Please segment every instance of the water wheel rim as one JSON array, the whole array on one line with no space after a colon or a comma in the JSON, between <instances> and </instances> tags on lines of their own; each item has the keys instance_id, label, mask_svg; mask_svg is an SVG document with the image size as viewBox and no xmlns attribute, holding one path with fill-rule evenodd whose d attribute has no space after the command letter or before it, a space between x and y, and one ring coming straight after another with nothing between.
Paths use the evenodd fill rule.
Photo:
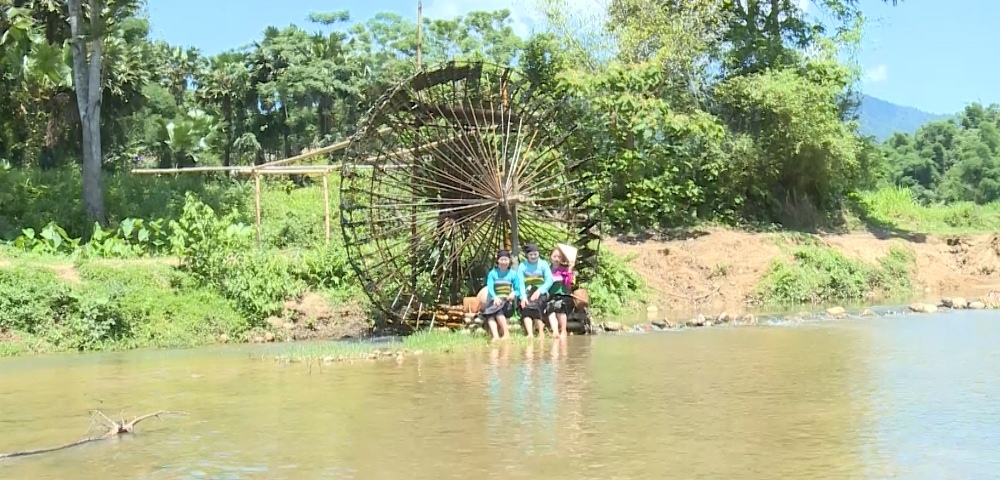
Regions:
<instances>
[{"instance_id":1,"label":"water wheel rim","mask_svg":"<svg viewBox=\"0 0 1000 480\"><path fill-rule=\"evenodd\" d=\"M573 137L580 133L558 115L565 113L565 98L553 92L539 92L513 69L481 63L451 62L433 70L422 71L393 88L376 102L345 155L341 179L341 225L349 260L373 305L392 319L401 320L419 314L440 315L441 305L456 304L479 289L495 262L495 250L510 245L511 228L516 226L521 243L535 243L547 249L563 242L580 247L578 265L586 266L600 244L593 212L594 197L586 178L591 160L571 151Z\"/></svg>"}]
</instances>

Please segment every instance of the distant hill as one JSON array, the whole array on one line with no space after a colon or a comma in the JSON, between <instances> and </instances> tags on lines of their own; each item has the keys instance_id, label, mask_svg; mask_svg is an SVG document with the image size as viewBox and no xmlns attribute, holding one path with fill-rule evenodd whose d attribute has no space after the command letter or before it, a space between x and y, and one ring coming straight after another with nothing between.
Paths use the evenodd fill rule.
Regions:
<instances>
[{"instance_id":1,"label":"distant hill","mask_svg":"<svg viewBox=\"0 0 1000 480\"><path fill-rule=\"evenodd\" d=\"M861 125L861 132L866 135L872 135L879 141L887 140L895 131L913 133L922 125L929 122L947 118L951 115L932 114L912 107L897 105L890 102L867 95L863 95L860 107L858 112Z\"/></svg>"}]
</instances>

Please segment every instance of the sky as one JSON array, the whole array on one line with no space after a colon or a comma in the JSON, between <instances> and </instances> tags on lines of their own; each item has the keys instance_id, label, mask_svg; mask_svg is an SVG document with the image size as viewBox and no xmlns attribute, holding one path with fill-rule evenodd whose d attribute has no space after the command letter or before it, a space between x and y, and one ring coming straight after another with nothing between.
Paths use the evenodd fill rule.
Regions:
<instances>
[{"instance_id":1,"label":"sky","mask_svg":"<svg viewBox=\"0 0 1000 480\"><path fill-rule=\"evenodd\" d=\"M1000 29L995 28L995 20L1000 17L1000 2L983 0L901 0L898 6L885 5L881 0L860 0L869 18L859 58L865 71L864 93L898 104L915 107L928 112L947 114L957 112L970 102L1000 103L1000 86L994 79L1000 76L1000 62L985 55L1000 43ZM310 29L307 18L309 12L348 10L354 20L361 21L380 11L392 11L416 17L416 0L366 0L362 2L340 2L328 0L147 0L153 36L175 45L195 46L208 55L248 44L257 39L266 27L294 24ZM423 0L423 14L431 18L452 17L473 10L511 9L516 32L525 35L540 24L534 0ZM599 11L607 0L565 0L589 11ZM809 14L817 10L814 0L799 0Z\"/></svg>"}]
</instances>

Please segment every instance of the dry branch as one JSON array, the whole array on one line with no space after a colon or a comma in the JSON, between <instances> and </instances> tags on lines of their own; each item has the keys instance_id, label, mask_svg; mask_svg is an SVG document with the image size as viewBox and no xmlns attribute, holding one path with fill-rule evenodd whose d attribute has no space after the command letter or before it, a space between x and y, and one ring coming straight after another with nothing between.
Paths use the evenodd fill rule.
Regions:
<instances>
[{"instance_id":1,"label":"dry branch","mask_svg":"<svg viewBox=\"0 0 1000 480\"><path fill-rule=\"evenodd\" d=\"M137 424L149 418L156 418L161 420L161 415L173 414L176 415L184 415L187 413L181 412L161 411L156 412L136 417L129 421L125 421L122 417L120 421L112 420L100 411L92 411L91 415L94 421L101 423L107 429L103 435L85 438L72 442L53 447L31 450L18 451L4 454L0 454L0 460L11 458L29 456L53 452L81 445L87 443L105 440L125 434L132 434Z\"/></svg>"}]
</instances>

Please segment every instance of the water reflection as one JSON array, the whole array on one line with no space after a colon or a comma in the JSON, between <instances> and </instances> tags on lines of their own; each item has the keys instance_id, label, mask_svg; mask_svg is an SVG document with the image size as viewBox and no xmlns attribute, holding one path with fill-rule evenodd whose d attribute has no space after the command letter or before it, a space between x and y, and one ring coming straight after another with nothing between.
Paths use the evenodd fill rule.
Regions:
<instances>
[{"instance_id":1,"label":"water reflection","mask_svg":"<svg viewBox=\"0 0 1000 480\"><path fill-rule=\"evenodd\" d=\"M565 343L548 339L525 346L502 343L482 354L418 357L407 361L324 368L256 362L211 350L0 360L0 451L45 446L82 437L90 407L138 414L162 408L190 411L190 416L143 424L141 435L35 458L0 463L0 478L106 478L111 465L125 478L360 478L364 479L473 478L538 479L691 478L761 479L782 478L992 478L1000 467L990 448L1000 439L999 414L990 399L1000 395L999 358L991 355L1000 333L995 314L857 322L787 328L719 329L647 336L571 338Z\"/></svg>"},{"instance_id":2,"label":"water reflection","mask_svg":"<svg viewBox=\"0 0 1000 480\"><path fill-rule=\"evenodd\" d=\"M576 410L572 400L579 400L580 394L572 395L579 386L573 381L579 376L579 372L566 376L567 342L553 339L546 341L537 341L525 347L513 347L505 342L497 345L491 349L487 371L489 432L490 444L496 447L509 446L514 447L524 454L553 452L557 449L559 422L565 412ZM518 358L512 362L512 348Z\"/></svg>"}]
</instances>

